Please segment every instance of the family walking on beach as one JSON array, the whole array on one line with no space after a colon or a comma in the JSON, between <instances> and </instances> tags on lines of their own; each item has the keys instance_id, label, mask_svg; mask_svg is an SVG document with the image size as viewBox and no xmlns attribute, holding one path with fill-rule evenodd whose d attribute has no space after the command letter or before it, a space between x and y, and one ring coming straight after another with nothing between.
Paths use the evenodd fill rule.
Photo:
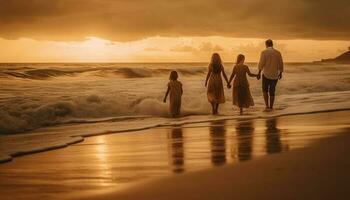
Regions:
<instances>
[{"instance_id":1,"label":"family walking on beach","mask_svg":"<svg viewBox=\"0 0 350 200\"><path fill-rule=\"evenodd\" d=\"M270 39L265 42L266 48L261 54L258 66L259 70L258 74L251 73L248 66L244 64L245 58L242 54L238 55L236 63L233 68L232 74L229 79L226 74L219 53L213 53L209 66L209 70L205 81L205 85L207 88L207 97L212 107L212 114L214 115L218 114L219 105L225 103L225 99L222 75L225 80L228 88L233 90L232 99L233 104L239 107L240 111L240 114L243 114L243 108L249 108L250 106L254 106L254 101L249 88L249 83L246 76L255 77L260 80L262 76L262 87L263 95L266 107L265 111L273 110L275 98L275 92L278 79L282 79L283 67L283 61L281 53L273 47L273 41ZM180 115L181 105L181 99L183 91L181 82L177 80L179 75L176 71L172 71L170 75L170 80L166 94L164 98L164 103L170 93L170 99L169 110L172 117L177 117ZM233 84L231 87L231 83L234 78Z\"/></svg>"}]
</instances>

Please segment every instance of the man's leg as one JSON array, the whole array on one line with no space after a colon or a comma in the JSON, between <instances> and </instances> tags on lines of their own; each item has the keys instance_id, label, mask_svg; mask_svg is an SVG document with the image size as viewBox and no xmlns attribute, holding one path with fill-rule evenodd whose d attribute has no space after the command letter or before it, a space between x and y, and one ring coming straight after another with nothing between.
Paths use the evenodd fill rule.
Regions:
<instances>
[{"instance_id":1,"label":"man's leg","mask_svg":"<svg viewBox=\"0 0 350 200\"><path fill-rule=\"evenodd\" d=\"M272 109L273 109L274 102L275 100L275 96L270 95L270 104L269 108Z\"/></svg>"},{"instance_id":2,"label":"man's leg","mask_svg":"<svg viewBox=\"0 0 350 200\"><path fill-rule=\"evenodd\" d=\"M262 78L262 87L263 95L266 107L267 110L269 107L269 95L268 97L269 86L267 78L263 75Z\"/></svg>"},{"instance_id":3,"label":"man's leg","mask_svg":"<svg viewBox=\"0 0 350 200\"><path fill-rule=\"evenodd\" d=\"M265 101L266 109L269 108L269 99L268 92L263 92L264 100Z\"/></svg>"},{"instance_id":4,"label":"man's leg","mask_svg":"<svg viewBox=\"0 0 350 200\"><path fill-rule=\"evenodd\" d=\"M270 100L270 109L273 109L274 104L275 100L275 91L278 80L271 80L271 83L269 88Z\"/></svg>"}]
</instances>

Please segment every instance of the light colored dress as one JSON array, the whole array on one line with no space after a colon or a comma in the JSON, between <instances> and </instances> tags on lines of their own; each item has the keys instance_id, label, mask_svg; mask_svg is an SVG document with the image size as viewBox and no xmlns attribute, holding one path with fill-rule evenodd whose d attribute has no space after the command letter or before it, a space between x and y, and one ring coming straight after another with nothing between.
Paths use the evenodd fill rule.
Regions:
<instances>
[{"instance_id":1,"label":"light colored dress","mask_svg":"<svg viewBox=\"0 0 350 200\"><path fill-rule=\"evenodd\" d=\"M222 71L224 70L222 65L221 65L219 70L216 71L214 70L212 65L209 66L209 71L211 71L211 72L207 88L207 97L209 102L211 103L215 103L219 104L221 103L225 103L225 99L224 92L223 83L221 75Z\"/></svg>"},{"instance_id":2,"label":"light colored dress","mask_svg":"<svg viewBox=\"0 0 350 200\"><path fill-rule=\"evenodd\" d=\"M249 71L249 70L248 66L244 65L235 65L233 71L234 74L235 72L235 76L233 84L233 104L243 108L249 108L250 106L254 106L254 102L249 88L249 83L246 76Z\"/></svg>"},{"instance_id":3,"label":"light colored dress","mask_svg":"<svg viewBox=\"0 0 350 200\"><path fill-rule=\"evenodd\" d=\"M170 99L169 110L171 114L176 116L180 115L181 106L182 88L182 83L176 80L177 81L172 81L172 79L168 84L169 89L170 87Z\"/></svg>"}]
</instances>

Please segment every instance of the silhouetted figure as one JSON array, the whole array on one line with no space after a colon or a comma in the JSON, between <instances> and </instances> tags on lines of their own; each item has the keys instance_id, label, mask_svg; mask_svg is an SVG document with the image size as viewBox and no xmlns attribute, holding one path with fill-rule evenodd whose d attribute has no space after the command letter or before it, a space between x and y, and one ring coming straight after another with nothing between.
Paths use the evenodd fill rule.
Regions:
<instances>
[{"instance_id":1,"label":"silhouetted figure","mask_svg":"<svg viewBox=\"0 0 350 200\"><path fill-rule=\"evenodd\" d=\"M212 121L210 127L210 139L211 157L211 161L213 165L218 166L226 163L226 132L225 121Z\"/></svg>"},{"instance_id":2,"label":"silhouetted figure","mask_svg":"<svg viewBox=\"0 0 350 200\"><path fill-rule=\"evenodd\" d=\"M248 66L244 64L245 59L245 55L239 54L237 58L237 60L236 64L233 69L232 73L229 80L228 88L232 88L230 84L234 77L232 98L233 105L239 106L240 110L240 113L242 116L243 112L243 108L249 108L250 106L254 106L254 102L250 91L248 79L247 81L247 74L251 77L258 77L258 75L251 73Z\"/></svg>"},{"instance_id":3,"label":"silhouetted figure","mask_svg":"<svg viewBox=\"0 0 350 200\"><path fill-rule=\"evenodd\" d=\"M207 96L208 100L211 104L212 108L212 114L214 115L218 114L219 104L224 103L225 101L224 91L222 79L221 74L222 74L227 84L228 84L228 80L219 54L215 52L212 56L211 61L209 65L209 70L206 78L205 85L207 88Z\"/></svg>"},{"instance_id":4,"label":"silhouetted figure","mask_svg":"<svg viewBox=\"0 0 350 200\"><path fill-rule=\"evenodd\" d=\"M282 145L282 143L280 139L280 129L277 128L277 118L271 118L266 120L266 129L265 133L266 137L266 153L269 154L278 153L282 151L283 150Z\"/></svg>"},{"instance_id":5,"label":"silhouetted figure","mask_svg":"<svg viewBox=\"0 0 350 200\"><path fill-rule=\"evenodd\" d=\"M277 50L273 48L273 41L270 39L265 42L266 48L261 54L259 64L258 63L259 71L258 78L259 80L261 76L261 72L263 72L262 77L262 87L265 104L266 106L265 111L268 111L273 109L273 107L275 99L275 90L278 80L278 79L282 79L282 74L284 69L282 56L280 52Z\"/></svg>"},{"instance_id":6,"label":"silhouetted figure","mask_svg":"<svg viewBox=\"0 0 350 200\"><path fill-rule=\"evenodd\" d=\"M244 121L238 122L236 127L237 135L237 146L238 144L237 151L237 156L239 161L246 161L251 159L252 157L252 144L254 129L253 122L249 120L250 121Z\"/></svg>"},{"instance_id":7,"label":"silhouetted figure","mask_svg":"<svg viewBox=\"0 0 350 200\"><path fill-rule=\"evenodd\" d=\"M170 80L167 86L168 86L163 102L166 103L166 100L169 93L170 93L170 97L169 110L170 113L173 118L180 116L181 106L181 98L183 93L182 84L182 83L177 80L178 78L178 74L176 71L172 71L170 74L169 80Z\"/></svg>"},{"instance_id":8,"label":"silhouetted figure","mask_svg":"<svg viewBox=\"0 0 350 200\"><path fill-rule=\"evenodd\" d=\"M173 167L173 172L178 173L184 172L184 151L183 136L183 132L181 127L173 127L170 131L168 135L169 145L169 149L168 149L172 167Z\"/></svg>"}]
</instances>

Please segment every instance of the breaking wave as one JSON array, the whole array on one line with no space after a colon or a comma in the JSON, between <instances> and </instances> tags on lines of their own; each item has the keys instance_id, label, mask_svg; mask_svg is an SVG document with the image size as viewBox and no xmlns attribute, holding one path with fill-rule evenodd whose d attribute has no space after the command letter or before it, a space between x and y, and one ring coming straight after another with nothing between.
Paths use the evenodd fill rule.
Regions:
<instances>
[{"instance_id":1,"label":"breaking wave","mask_svg":"<svg viewBox=\"0 0 350 200\"><path fill-rule=\"evenodd\" d=\"M0 134L20 133L44 127L69 123L86 123L112 120L126 120L132 118L154 117L163 118L168 116L168 105L162 102L170 71L176 69L180 74L180 78L184 86L184 93L182 107L182 115L206 115L210 113L210 106L207 101L206 90L203 83L207 69L204 64L189 65L181 64L145 66L125 65L112 66L108 64L92 65L92 64L68 66L55 64L54 66L31 66L7 66L0 68L0 80L2 84L0 90ZM350 96L350 65L330 65L294 64L286 66L284 79L278 85L278 92L277 109L301 108L306 110L310 108L331 109L348 106ZM251 91L257 105L249 110L253 115L260 111L264 105L261 95L261 86L259 82L249 78ZM231 91L226 90L225 94L227 103L220 106L220 113L227 115L232 115ZM73 77L68 81L58 77ZM89 77L87 80L80 77Z\"/></svg>"}]
</instances>

